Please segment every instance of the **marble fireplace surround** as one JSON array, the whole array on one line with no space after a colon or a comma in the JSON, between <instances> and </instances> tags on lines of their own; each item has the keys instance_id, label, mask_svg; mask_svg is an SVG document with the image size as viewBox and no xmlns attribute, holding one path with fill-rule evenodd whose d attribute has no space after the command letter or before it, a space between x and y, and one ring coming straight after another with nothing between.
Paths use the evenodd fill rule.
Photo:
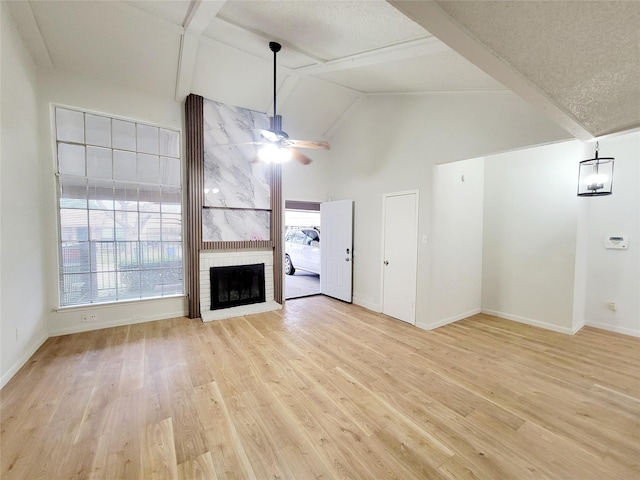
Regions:
<instances>
[{"instance_id":1,"label":"marble fireplace surround","mask_svg":"<svg viewBox=\"0 0 640 480\"><path fill-rule=\"evenodd\" d=\"M185 149L187 190L189 194L186 210L188 277L187 285L190 293L187 300L189 317L208 321L280 309L284 303L283 282L274 280L282 277L282 262L273 260L283 258L283 237L272 233L282 231L283 210L282 193L282 173L280 164L270 164L269 169L269 189L261 190L265 182L252 183L248 181L250 169L254 175L255 164L247 165L247 155L233 163L243 172L219 168L223 165L230 166L227 156L233 153L223 145L228 138L246 131L249 122L242 110L218 105L218 121L205 120L205 107L213 104L199 95L190 94L185 101ZM226 309L210 310L210 287L209 268L219 266L251 265L258 263L265 263L265 302ZM211 136L216 137L221 148L214 151L205 148L205 143L210 144ZM252 113L249 120L259 123L257 114ZM249 198L238 198L238 194L249 194ZM253 231L255 225L260 226L259 231ZM224 180L221 184L215 183Z\"/></svg>"},{"instance_id":2,"label":"marble fireplace surround","mask_svg":"<svg viewBox=\"0 0 640 480\"><path fill-rule=\"evenodd\" d=\"M230 250L200 251L199 258L200 292L200 308L201 318L203 322L211 321L252 314L261 313L282 309L281 305L274 300L273 253L272 249L234 249ZM210 267L248 265L264 263L265 267L265 302L216 310L211 310L210 273Z\"/></svg>"}]
</instances>

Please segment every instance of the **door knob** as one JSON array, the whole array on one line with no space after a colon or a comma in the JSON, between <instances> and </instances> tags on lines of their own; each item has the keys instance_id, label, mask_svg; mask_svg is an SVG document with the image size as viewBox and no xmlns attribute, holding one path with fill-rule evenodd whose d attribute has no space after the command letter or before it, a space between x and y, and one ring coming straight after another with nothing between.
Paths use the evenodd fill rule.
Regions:
<instances>
[{"instance_id":1,"label":"door knob","mask_svg":"<svg viewBox=\"0 0 640 480\"><path fill-rule=\"evenodd\" d=\"M384 264L385 266L389 264L390 263L386 260L385 259Z\"/></svg>"}]
</instances>

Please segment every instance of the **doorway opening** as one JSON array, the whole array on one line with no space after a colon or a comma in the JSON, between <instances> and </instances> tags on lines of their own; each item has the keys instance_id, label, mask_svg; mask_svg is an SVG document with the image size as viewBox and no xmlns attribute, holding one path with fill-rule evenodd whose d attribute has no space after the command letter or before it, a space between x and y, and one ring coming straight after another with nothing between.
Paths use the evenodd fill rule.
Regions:
<instances>
[{"instance_id":1,"label":"doorway opening","mask_svg":"<svg viewBox=\"0 0 640 480\"><path fill-rule=\"evenodd\" d=\"M285 200L284 220L285 226L284 256L285 286L285 300L320 294L320 279L321 257L320 248L321 230L320 202L314 202Z\"/></svg>"}]
</instances>

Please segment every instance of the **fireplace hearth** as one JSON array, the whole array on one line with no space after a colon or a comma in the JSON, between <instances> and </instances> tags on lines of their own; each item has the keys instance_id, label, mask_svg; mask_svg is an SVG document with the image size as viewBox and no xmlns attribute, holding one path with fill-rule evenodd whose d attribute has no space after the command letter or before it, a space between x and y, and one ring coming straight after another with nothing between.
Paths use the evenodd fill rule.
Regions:
<instances>
[{"instance_id":1,"label":"fireplace hearth","mask_svg":"<svg viewBox=\"0 0 640 480\"><path fill-rule=\"evenodd\" d=\"M211 310L216 310L265 302L265 280L264 263L258 264L230 266L210 268Z\"/></svg>"}]
</instances>

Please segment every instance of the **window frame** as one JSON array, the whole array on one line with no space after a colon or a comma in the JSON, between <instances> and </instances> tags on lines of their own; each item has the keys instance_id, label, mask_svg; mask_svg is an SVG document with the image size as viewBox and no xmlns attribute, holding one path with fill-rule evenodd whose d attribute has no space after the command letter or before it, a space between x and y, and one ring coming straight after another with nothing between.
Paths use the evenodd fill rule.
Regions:
<instances>
[{"instance_id":1,"label":"window frame","mask_svg":"<svg viewBox=\"0 0 640 480\"><path fill-rule=\"evenodd\" d=\"M57 256L56 260L57 276L57 310L118 305L135 302L145 302L187 296L186 270L188 261L187 257L185 196L186 178L184 165L183 136L182 128L61 104L50 103L51 130L50 137L52 142L55 194ZM136 294L128 295L118 290L122 286L120 274L126 271L117 263L119 244L128 242L119 237L115 215L128 211L117 209L117 186L136 185L136 209L130 211L136 215L137 238L131 241L140 250L153 240L144 240L141 235L139 215L144 212L141 204L140 185L146 186L144 196L150 195L154 188L159 192L172 192L175 202L169 201L168 205L179 204L179 210L170 212L180 223L178 240L164 240L162 235L165 230L162 226L158 229L159 240L155 241L161 249L178 246L180 267L176 269L161 265L156 271L161 274L170 274L172 270L181 276L175 292L161 290L150 295L144 291L142 284L138 286ZM94 211L112 212L114 219L113 238L105 241L92 240L89 219L87 225L87 238L84 247L88 252L88 265L84 274L91 276L96 285L98 276L104 275L117 277L114 295L101 299L96 292L98 287L90 286L88 302L65 302L64 284L66 275L63 254L65 244L61 214L64 209L63 203L63 178L83 179L86 184L87 192L86 207L76 209L87 214L87 220ZM114 121L133 123L136 144L139 140L138 131L139 126L158 130L158 151L152 154L159 158L160 175L156 182L141 182L137 172L135 180L117 178L114 174L115 152L126 152L136 156L136 170L140 155L145 155L137 144L132 151L114 146ZM82 143L58 138L59 124L57 114L59 108L65 110L82 114L84 139ZM59 154L59 144L78 145L84 146L84 177L61 172ZM95 148L108 148L111 155L111 178L89 175L89 157L86 151L88 147ZM110 146L97 145L87 138L87 116L105 118L109 120ZM91 187L97 185L101 179L111 185L113 192L113 207L105 210L91 208ZM115 259L111 268L100 270L92 268L93 243L110 243ZM162 196L147 202L157 208L162 223L162 215L169 213L161 208L166 200ZM143 253L139 253L137 267L131 270L141 277L146 272L141 259ZM160 144L163 133L172 139L168 150L163 151ZM162 178L162 168L173 165L171 178L178 183L171 184L170 176ZM171 261L161 256L160 263ZM173 235L178 232L174 228Z\"/></svg>"}]
</instances>

